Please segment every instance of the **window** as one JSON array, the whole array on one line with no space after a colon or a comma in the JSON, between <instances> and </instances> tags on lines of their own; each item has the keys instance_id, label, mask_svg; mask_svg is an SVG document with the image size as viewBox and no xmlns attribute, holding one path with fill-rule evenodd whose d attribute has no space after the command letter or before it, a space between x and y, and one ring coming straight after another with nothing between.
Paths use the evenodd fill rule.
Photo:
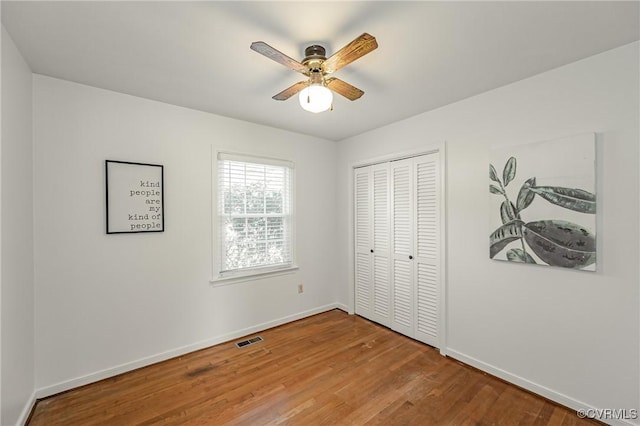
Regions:
<instances>
[{"instance_id":1,"label":"window","mask_svg":"<svg viewBox=\"0 0 640 426\"><path fill-rule=\"evenodd\" d=\"M219 245L220 252L219 271L221 276L245 272L256 272L293 266L292 232L293 220L291 211L292 201L293 164L291 162L223 153L218 153L218 201Z\"/></svg>"}]
</instances>

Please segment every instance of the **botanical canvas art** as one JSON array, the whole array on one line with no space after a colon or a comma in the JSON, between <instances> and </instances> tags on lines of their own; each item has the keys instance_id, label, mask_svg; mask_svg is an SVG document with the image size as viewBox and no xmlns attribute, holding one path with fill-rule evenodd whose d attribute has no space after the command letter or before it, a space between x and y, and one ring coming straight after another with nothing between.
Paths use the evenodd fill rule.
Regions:
<instances>
[{"instance_id":1,"label":"botanical canvas art","mask_svg":"<svg viewBox=\"0 0 640 426\"><path fill-rule=\"evenodd\" d=\"M552 141L493 149L489 169L490 212L491 216L490 258L499 260L596 271L596 221L595 134L585 134Z\"/></svg>"}]
</instances>

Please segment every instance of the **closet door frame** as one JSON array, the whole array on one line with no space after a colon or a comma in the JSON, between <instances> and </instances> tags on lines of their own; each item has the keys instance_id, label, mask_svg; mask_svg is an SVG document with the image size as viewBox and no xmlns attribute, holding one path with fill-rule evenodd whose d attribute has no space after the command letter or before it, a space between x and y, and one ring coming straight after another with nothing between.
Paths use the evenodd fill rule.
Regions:
<instances>
[{"instance_id":1,"label":"closet door frame","mask_svg":"<svg viewBox=\"0 0 640 426\"><path fill-rule=\"evenodd\" d=\"M355 314L355 245L354 188L355 170L362 167L387 162L395 161L437 152L439 157L438 162L440 180L439 184L440 194L439 218L440 234L439 242L440 248L440 255L438 271L440 277L439 284L439 313L438 318L439 350L443 357L447 355L447 296L446 254L447 250L446 241L447 230L446 223L446 141L441 143L425 145L423 148L398 152L382 156L374 157L353 162L349 166L349 245L348 249L349 289L348 296L350 304L346 307L349 314Z\"/></svg>"}]
</instances>

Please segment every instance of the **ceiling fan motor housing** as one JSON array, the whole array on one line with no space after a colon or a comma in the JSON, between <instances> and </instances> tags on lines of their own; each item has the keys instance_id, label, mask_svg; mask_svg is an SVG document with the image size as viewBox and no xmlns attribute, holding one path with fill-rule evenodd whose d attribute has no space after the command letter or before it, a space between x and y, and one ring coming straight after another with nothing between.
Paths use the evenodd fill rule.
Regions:
<instances>
[{"instance_id":1,"label":"ceiling fan motor housing","mask_svg":"<svg viewBox=\"0 0 640 426\"><path fill-rule=\"evenodd\" d=\"M302 64L308 67L310 73L317 73L322 72L322 64L326 59L326 52L325 48L319 45L310 45L305 50L305 57L302 62Z\"/></svg>"},{"instance_id":2,"label":"ceiling fan motor housing","mask_svg":"<svg viewBox=\"0 0 640 426\"><path fill-rule=\"evenodd\" d=\"M308 46L305 50L305 60L310 59L314 59L319 58L326 59L326 52L325 48L319 45L310 45L312 46Z\"/></svg>"}]
</instances>

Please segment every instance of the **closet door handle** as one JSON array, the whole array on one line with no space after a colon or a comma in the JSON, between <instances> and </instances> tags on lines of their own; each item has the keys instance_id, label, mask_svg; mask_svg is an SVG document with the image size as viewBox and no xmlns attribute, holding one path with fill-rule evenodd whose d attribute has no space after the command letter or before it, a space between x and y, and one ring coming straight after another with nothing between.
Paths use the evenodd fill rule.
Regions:
<instances>
[{"instance_id":1,"label":"closet door handle","mask_svg":"<svg viewBox=\"0 0 640 426\"><path fill-rule=\"evenodd\" d=\"M374 253L374 250L372 249L369 251L372 253Z\"/></svg>"},{"instance_id":2,"label":"closet door handle","mask_svg":"<svg viewBox=\"0 0 640 426\"><path fill-rule=\"evenodd\" d=\"M414 258L413 257L412 255L409 255L409 258L410 260Z\"/></svg>"}]
</instances>

